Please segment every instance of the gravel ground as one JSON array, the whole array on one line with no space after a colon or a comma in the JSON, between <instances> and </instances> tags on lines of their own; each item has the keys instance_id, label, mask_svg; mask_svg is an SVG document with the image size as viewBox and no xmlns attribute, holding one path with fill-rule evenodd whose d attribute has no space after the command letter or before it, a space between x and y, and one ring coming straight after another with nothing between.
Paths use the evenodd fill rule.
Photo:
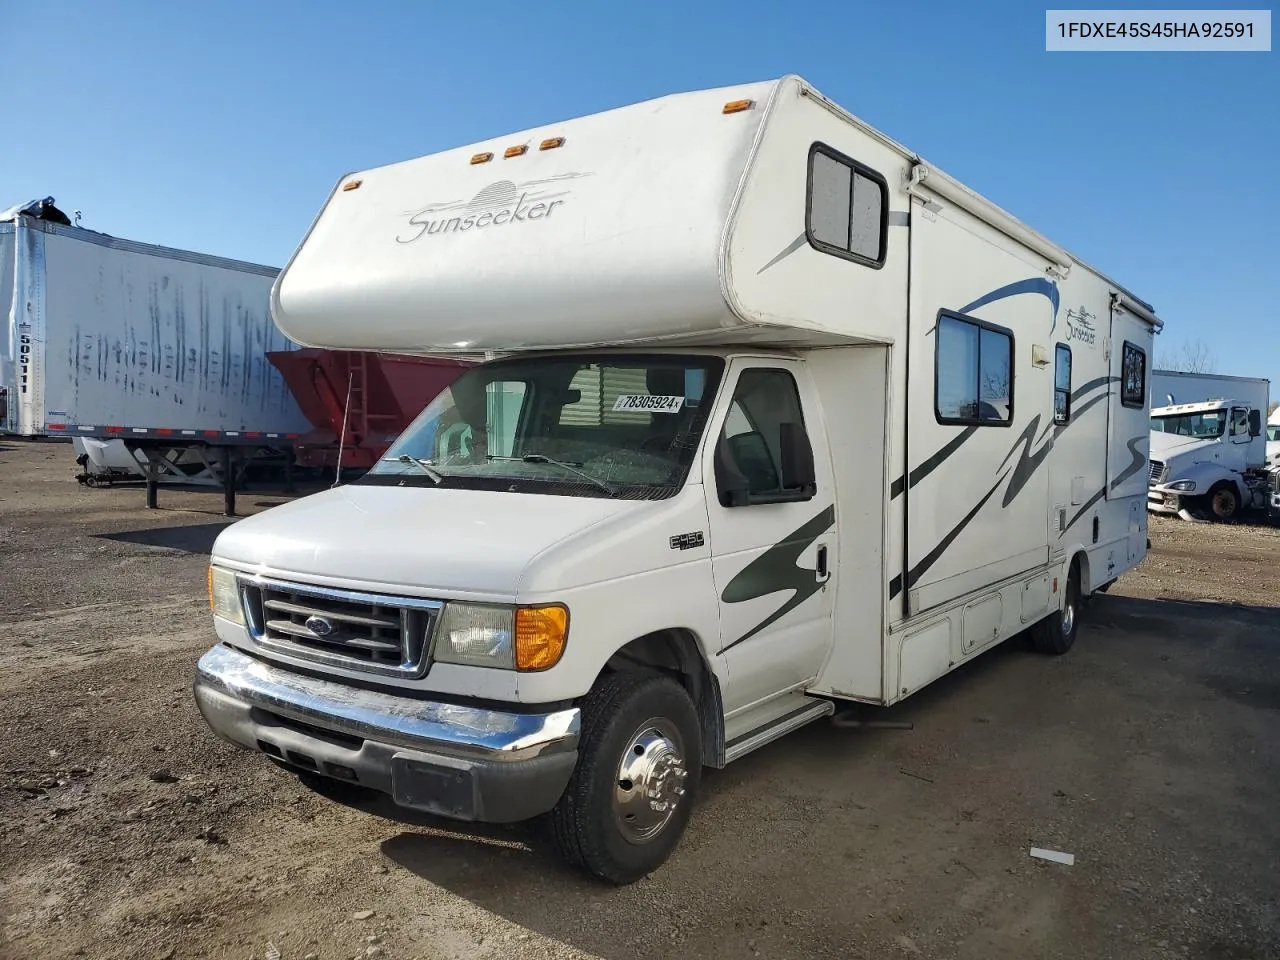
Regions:
<instances>
[{"instance_id":1,"label":"gravel ground","mask_svg":"<svg viewBox=\"0 0 1280 960\"><path fill-rule=\"evenodd\" d=\"M357 958L665 957L1187 958L1205 960L1280 957L1280 739L1280 530L1152 520L1150 558L1091 605L1074 652L1061 660L1038 657L1013 640L884 715L914 722L914 730L851 731L813 725L707 778L689 832L671 862L649 879L622 890L599 887L563 869L529 828L468 830L429 821L397 822L382 805L361 809L324 800L266 761L213 738L188 693L193 663L212 641L203 592L207 550L223 524L219 493L162 490L160 511L145 511L140 487L90 490L77 486L67 446L0 442L0 958ZM1032 845L1072 852L1073 867L1030 859ZM281 499L248 492L240 497L245 513L267 508Z\"/></svg>"}]
</instances>

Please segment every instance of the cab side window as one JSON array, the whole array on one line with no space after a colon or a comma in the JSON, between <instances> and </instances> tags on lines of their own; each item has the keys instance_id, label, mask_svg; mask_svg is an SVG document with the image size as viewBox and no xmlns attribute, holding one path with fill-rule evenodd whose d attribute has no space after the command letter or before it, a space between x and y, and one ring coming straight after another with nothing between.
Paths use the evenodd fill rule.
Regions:
<instances>
[{"instance_id":1,"label":"cab side window","mask_svg":"<svg viewBox=\"0 0 1280 960\"><path fill-rule=\"evenodd\" d=\"M806 432L798 388L792 375L786 370L759 368L746 370L740 375L716 450L716 476L720 502L726 507L809 500L817 493L812 447Z\"/></svg>"},{"instance_id":2,"label":"cab side window","mask_svg":"<svg viewBox=\"0 0 1280 960\"><path fill-rule=\"evenodd\" d=\"M1244 409L1240 408L1233 408L1231 422L1231 436L1236 437L1251 437L1251 429L1248 412Z\"/></svg>"}]
</instances>

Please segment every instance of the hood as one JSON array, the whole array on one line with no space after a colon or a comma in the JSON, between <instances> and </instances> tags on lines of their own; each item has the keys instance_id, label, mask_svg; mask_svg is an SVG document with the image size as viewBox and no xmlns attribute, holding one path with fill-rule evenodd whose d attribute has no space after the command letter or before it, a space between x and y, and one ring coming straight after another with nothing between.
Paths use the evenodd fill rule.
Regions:
<instances>
[{"instance_id":1,"label":"hood","mask_svg":"<svg viewBox=\"0 0 1280 960\"><path fill-rule=\"evenodd\" d=\"M409 595L514 599L523 571L537 555L590 526L635 515L655 506L650 502L434 488L350 485L309 496L239 521L219 534L212 557L264 575L295 575L368 588L371 592L401 591Z\"/></svg>"},{"instance_id":2,"label":"hood","mask_svg":"<svg viewBox=\"0 0 1280 960\"><path fill-rule=\"evenodd\" d=\"M1212 448L1218 445L1220 441L1216 439L1201 439L1154 431L1150 435L1150 451L1149 456L1151 460L1168 461L1170 458Z\"/></svg>"}]
</instances>

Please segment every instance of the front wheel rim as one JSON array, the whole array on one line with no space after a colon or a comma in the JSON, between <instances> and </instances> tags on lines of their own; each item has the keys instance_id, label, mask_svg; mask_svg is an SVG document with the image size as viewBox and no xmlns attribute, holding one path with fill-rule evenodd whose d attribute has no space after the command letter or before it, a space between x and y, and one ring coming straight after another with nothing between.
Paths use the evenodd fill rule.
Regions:
<instances>
[{"instance_id":1,"label":"front wheel rim","mask_svg":"<svg viewBox=\"0 0 1280 960\"><path fill-rule=\"evenodd\" d=\"M650 718L629 737L616 769L612 805L616 828L629 843L638 844L649 842L663 832L673 818L684 797L687 772L681 737L674 724L664 718Z\"/></svg>"},{"instance_id":2,"label":"front wheel rim","mask_svg":"<svg viewBox=\"0 0 1280 960\"><path fill-rule=\"evenodd\" d=\"M1225 518L1232 516L1235 511L1235 497L1228 491L1220 491L1215 494L1213 503L1215 513L1219 516Z\"/></svg>"},{"instance_id":3,"label":"front wheel rim","mask_svg":"<svg viewBox=\"0 0 1280 960\"><path fill-rule=\"evenodd\" d=\"M1064 637L1070 637L1073 633L1076 620L1076 604L1075 599L1070 592L1068 592L1067 601L1064 607L1061 620L1061 629Z\"/></svg>"}]
</instances>

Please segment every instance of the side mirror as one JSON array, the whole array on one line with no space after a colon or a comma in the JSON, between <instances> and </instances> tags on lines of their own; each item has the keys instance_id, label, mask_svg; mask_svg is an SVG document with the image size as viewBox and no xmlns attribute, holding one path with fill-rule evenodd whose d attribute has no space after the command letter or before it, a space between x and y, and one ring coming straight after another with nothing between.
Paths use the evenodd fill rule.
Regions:
<instances>
[{"instance_id":1,"label":"side mirror","mask_svg":"<svg viewBox=\"0 0 1280 960\"><path fill-rule=\"evenodd\" d=\"M1261 436L1262 430L1261 411L1255 409L1250 411L1249 416L1250 432L1250 436L1254 438Z\"/></svg>"},{"instance_id":2,"label":"side mirror","mask_svg":"<svg viewBox=\"0 0 1280 960\"><path fill-rule=\"evenodd\" d=\"M717 445L715 467L717 487L721 504L726 507L805 501L816 495L817 489L813 449L802 425L791 423L779 424L779 446L780 462L776 468L767 443L759 432L750 432L721 440Z\"/></svg>"},{"instance_id":3,"label":"side mirror","mask_svg":"<svg viewBox=\"0 0 1280 960\"><path fill-rule=\"evenodd\" d=\"M782 479L782 487L788 491L801 491L810 495L816 491L816 473L813 449L806 432L801 424L784 422L780 424L780 444Z\"/></svg>"}]
</instances>

